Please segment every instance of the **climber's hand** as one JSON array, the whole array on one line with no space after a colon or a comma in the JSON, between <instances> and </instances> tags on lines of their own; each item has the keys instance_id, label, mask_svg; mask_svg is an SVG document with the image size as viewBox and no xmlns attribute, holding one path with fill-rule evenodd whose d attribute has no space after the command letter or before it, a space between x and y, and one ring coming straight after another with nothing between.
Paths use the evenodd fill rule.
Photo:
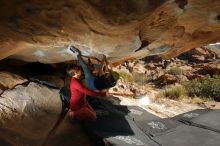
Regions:
<instances>
[{"instance_id":1,"label":"climber's hand","mask_svg":"<svg viewBox=\"0 0 220 146\"><path fill-rule=\"evenodd\" d=\"M73 46L71 46L70 49L73 53L77 53L77 55L81 55L81 53L78 49Z\"/></svg>"}]
</instances>

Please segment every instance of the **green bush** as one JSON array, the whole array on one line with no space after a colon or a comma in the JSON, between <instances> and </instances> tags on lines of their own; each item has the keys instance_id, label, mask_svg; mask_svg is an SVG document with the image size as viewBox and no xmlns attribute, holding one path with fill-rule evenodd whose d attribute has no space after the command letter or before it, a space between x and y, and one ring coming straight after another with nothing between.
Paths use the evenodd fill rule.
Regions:
<instances>
[{"instance_id":1,"label":"green bush","mask_svg":"<svg viewBox=\"0 0 220 146\"><path fill-rule=\"evenodd\" d=\"M118 71L119 77L128 82L134 82L133 76L130 74L126 72L121 72L123 71L119 72Z\"/></svg>"},{"instance_id":2,"label":"green bush","mask_svg":"<svg viewBox=\"0 0 220 146\"><path fill-rule=\"evenodd\" d=\"M186 89L189 96L195 96L209 98L213 99L217 101L220 101L220 76L215 76L213 77L207 76L199 79L195 79L191 81L185 83L184 85Z\"/></svg>"},{"instance_id":3,"label":"green bush","mask_svg":"<svg viewBox=\"0 0 220 146\"><path fill-rule=\"evenodd\" d=\"M113 71L111 72L114 79L115 80L117 81L120 77L119 73L115 71Z\"/></svg>"},{"instance_id":4,"label":"green bush","mask_svg":"<svg viewBox=\"0 0 220 146\"><path fill-rule=\"evenodd\" d=\"M174 85L166 87L164 91L163 92L163 96L171 99L180 99L182 97L186 96L186 88L185 90L184 86L180 85Z\"/></svg>"},{"instance_id":5,"label":"green bush","mask_svg":"<svg viewBox=\"0 0 220 146\"><path fill-rule=\"evenodd\" d=\"M191 97L196 96L200 96L201 94L201 90L202 84L199 79L193 79L195 80L188 81L184 83L184 87L186 88L187 94Z\"/></svg>"},{"instance_id":6,"label":"green bush","mask_svg":"<svg viewBox=\"0 0 220 146\"><path fill-rule=\"evenodd\" d=\"M184 72L181 68L177 67L172 67L172 69L171 67L169 71L168 69L168 73L172 75L182 75Z\"/></svg>"},{"instance_id":7,"label":"green bush","mask_svg":"<svg viewBox=\"0 0 220 146\"><path fill-rule=\"evenodd\" d=\"M143 73L133 72L132 75L134 82L141 85L146 84L148 82L149 78L146 74Z\"/></svg>"}]
</instances>

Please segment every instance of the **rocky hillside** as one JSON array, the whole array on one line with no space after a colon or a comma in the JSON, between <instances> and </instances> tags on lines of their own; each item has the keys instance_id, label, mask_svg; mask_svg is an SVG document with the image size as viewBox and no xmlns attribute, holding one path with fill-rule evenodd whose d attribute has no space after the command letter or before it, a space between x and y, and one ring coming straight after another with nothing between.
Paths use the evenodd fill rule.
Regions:
<instances>
[{"instance_id":1,"label":"rocky hillside","mask_svg":"<svg viewBox=\"0 0 220 146\"><path fill-rule=\"evenodd\" d=\"M176 58L164 59L157 55L151 56L145 58L140 61L128 61L114 68L114 70L118 72L121 77L117 87L113 88L112 92L119 93L123 95L138 96L148 94L152 91L156 90L160 90L170 86L171 85L179 84L184 85L191 82L186 88L192 88L196 90L200 90L198 88L204 88L201 95L200 93L190 91L190 94L207 97L212 96L215 100L220 101L220 88L218 88L220 81L219 77L220 73L220 60L217 54L206 47L202 47L200 48L196 48L189 51L180 55ZM181 88L178 92L182 92ZM205 85L203 87L203 82ZM209 94L204 92L209 92Z\"/></svg>"}]
</instances>

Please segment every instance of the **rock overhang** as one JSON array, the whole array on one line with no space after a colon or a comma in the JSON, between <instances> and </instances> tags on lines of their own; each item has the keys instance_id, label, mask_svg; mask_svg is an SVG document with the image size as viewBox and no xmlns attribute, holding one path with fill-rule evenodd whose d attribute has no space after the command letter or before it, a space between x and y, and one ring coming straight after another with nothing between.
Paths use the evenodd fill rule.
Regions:
<instances>
[{"instance_id":1,"label":"rock overhang","mask_svg":"<svg viewBox=\"0 0 220 146\"><path fill-rule=\"evenodd\" d=\"M0 59L9 57L30 62L38 61L44 63L56 63L76 59L74 55L67 50L70 45L78 47L85 55L100 57L104 54L112 61L116 62L132 58L139 58L154 54L162 54L162 56L168 58L176 56L183 52L193 48L213 43L220 40L220 0L215 0L211 1L207 0L186 0L182 1L176 0L141 0L137 1L133 0L114 0L110 1L98 0L69 0L65 1L59 0L55 2L52 0L30 0L28 3L23 0L9 0L11 1L2 0L0 8L0 29L2 33L0 35Z\"/></svg>"}]
</instances>

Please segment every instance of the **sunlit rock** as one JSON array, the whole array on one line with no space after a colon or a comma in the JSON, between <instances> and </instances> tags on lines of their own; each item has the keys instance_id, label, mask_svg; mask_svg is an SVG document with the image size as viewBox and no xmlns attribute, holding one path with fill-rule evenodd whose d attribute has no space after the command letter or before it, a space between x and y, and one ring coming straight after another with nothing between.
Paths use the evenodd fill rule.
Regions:
<instances>
[{"instance_id":1,"label":"sunlit rock","mask_svg":"<svg viewBox=\"0 0 220 146\"><path fill-rule=\"evenodd\" d=\"M50 63L61 62L69 60L76 59L68 49L69 45L73 45L77 47L82 51L84 55L95 56L100 57L103 53L110 59L115 62L125 60L132 58L138 58L154 54L163 54L164 57L170 58L190 49L214 43L220 41L220 0L214 0L212 1L206 0L128 0L124 1L120 0L113 0L109 1L99 0L65 0L57 0L55 3L54 0L31 0L27 2L23 0L2 0L0 3L0 59L8 57L32 62L37 61L45 63Z\"/></svg>"}]
</instances>

